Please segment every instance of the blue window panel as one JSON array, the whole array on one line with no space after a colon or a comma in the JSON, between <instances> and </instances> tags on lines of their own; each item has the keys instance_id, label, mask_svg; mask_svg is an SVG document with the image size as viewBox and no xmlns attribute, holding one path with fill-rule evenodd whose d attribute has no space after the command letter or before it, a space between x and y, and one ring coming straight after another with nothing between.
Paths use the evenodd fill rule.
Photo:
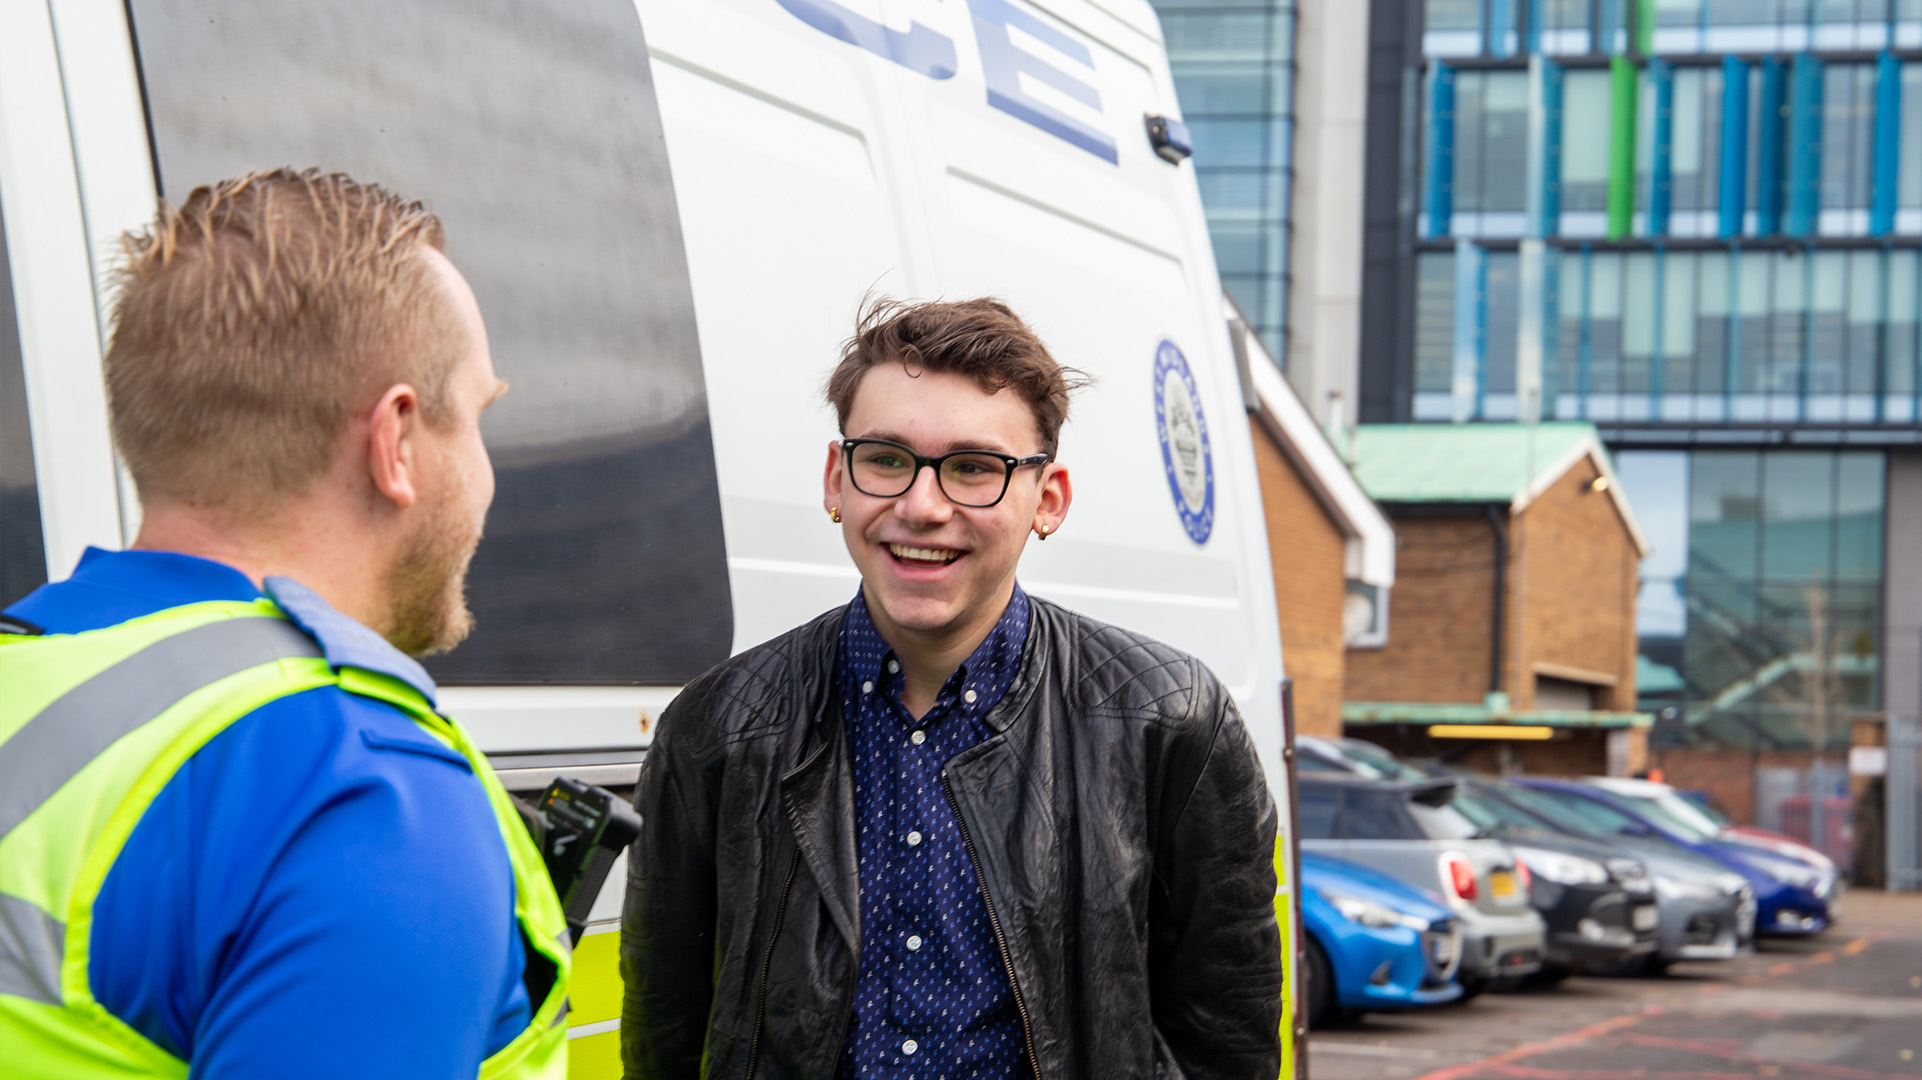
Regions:
<instances>
[{"instance_id":1,"label":"blue window panel","mask_svg":"<svg viewBox=\"0 0 1922 1080\"><path fill-rule=\"evenodd\" d=\"M1647 232L1650 236L1660 236L1669 233L1672 202L1673 168L1674 67L1663 60L1650 60L1648 68L1648 76L1654 95L1651 169Z\"/></svg>"},{"instance_id":2,"label":"blue window panel","mask_svg":"<svg viewBox=\"0 0 1922 1080\"><path fill-rule=\"evenodd\" d=\"M1894 230L1899 178L1899 136L1901 128L1901 64L1891 53L1884 51L1878 56L1877 65L1870 235L1886 236Z\"/></svg>"},{"instance_id":3,"label":"blue window panel","mask_svg":"<svg viewBox=\"0 0 1922 1080\"><path fill-rule=\"evenodd\" d=\"M1431 84L1432 99L1427 143L1430 149L1429 186L1426 200L1428 208L1428 237L1432 239L1448 235L1453 214L1453 186L1455 138L1455 70L1445 66L1437 66Z\"/></svg>"},{"instance_id":4,"label":"blue window panel","mask_svg":"<svg viewBox=\"0 0 1922 1080\"><path fill-rule=\"evenodd\" d=\"M1730 55L1724 61L1718 235L1724 238L1740 235L1745 210L1749 90L1749 65Z\"/></svg>"},{"instance_id":5,"label":"blue window panel","mask_svg":"<svg viewBox=\"0 0 1922 1080\"><path fill-rule=\"evenodd\" d=\"M1802 237L1814 233L1819 206L1822 128L1821 117L1823 66L1813 55L1802 53L1794 57L1791 76L1792 90L1789 119L1787 212L1782 231L1789 236Z\"/></svg>"},{"instance_id":6,"label":"blue window panel","mask_svg":"<svg viewBox=\"0 0 1922 1080\"><path fill-rule=\"evenodd\" d=\"M1486 51L1494 56L1505 57L1515 55L1519 43L1515 31L1516 14L1515 0L1488 0L1489 22Z\"/></svg>"},{"instance_id":7,"label":"blue window panel","mask_svg":"<svg viewBox=\"0 0 1922 1080\"><path fill-rule=\"evenodd\" d=\"M1781 118L1787 87L1787 73L1779 59L1771 56L1763 60L1757 164L1757 233L1764 236L1780 233L1782 218L1782 169L1784 125Z\"/></svg>"}]
</instances>

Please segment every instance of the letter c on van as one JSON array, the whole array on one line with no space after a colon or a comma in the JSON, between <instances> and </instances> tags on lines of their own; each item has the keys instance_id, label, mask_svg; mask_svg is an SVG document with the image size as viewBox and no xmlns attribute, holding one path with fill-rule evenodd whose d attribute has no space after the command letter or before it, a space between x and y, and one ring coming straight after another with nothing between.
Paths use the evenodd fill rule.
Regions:
<instances>
[{"instance_id":1,"label":"letter c on van","mask_svg":"<svg viewBox=\"0 0 1922 1080\"><path fill-rule=\"evenodd\" d=\"M899 31L851 11L833 0L776 0L783 8L805 23L837 39L894 62L919 74L936 79L949 79L957 73L957 56L953 40L918 22L911 23L907 32Z\"/></svg>"}]
</instances>

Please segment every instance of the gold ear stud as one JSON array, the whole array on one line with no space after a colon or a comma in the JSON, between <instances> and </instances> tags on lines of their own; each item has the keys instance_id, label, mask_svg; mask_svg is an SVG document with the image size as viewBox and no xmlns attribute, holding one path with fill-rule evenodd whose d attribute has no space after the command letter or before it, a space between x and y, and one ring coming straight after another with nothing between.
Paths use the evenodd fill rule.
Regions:
<instances>
[{"instance_id":1,"label":"gold ear stud","mask_svg":"<svg viewBox=\"0 0 1922 1080\"><path fill-rule=\"evenodd\" d=\"M841 517L839 507L835 506L828 509L828 514L832 522L837 523L841 522Z\"/></svg>"},{"instance_id":2,"label":"gold ear stud","mask_svg":"<svg viewBox=\"0 0 1922 1080\"><path fill-rule=\"evenodd\" d=\"M1038 534L1041 541L1045 542L1051 532L1051 527L1045 524L1041 524L1037 530Z\"/></svg>"}]
</instances>

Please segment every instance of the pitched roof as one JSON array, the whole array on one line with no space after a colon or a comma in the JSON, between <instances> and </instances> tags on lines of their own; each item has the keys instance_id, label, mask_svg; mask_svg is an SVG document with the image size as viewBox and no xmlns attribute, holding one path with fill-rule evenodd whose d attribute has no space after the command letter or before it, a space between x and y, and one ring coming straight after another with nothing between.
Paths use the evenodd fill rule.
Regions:
<instances>
[{"instance_id":1,"label":"pitched roof","mask_svg":"<svg viewBox=\"0 0 1922 1080\"><path fill-rule=\"evenodd\" d=\"M1594 427L1589 423L1552 422L1529 425L1518 423L1440 423L1365 425L1355 428L1348 454L1357 480L1373 499L1385 503L1501 503L1517 514L1584 458L1591 459L1607 482L1606 490L1639 549L1645 554L1650 550Z\"/></svg>"}]
</instances>

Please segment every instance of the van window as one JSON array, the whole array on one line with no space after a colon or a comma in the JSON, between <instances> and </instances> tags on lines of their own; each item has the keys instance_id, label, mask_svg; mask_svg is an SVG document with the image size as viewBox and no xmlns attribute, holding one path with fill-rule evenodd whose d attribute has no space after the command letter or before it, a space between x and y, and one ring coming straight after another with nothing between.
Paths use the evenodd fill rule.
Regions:
<instances>
[{"instance_id":1,"label":"van window","mask_svg":"<svg viewBox=\"0 0 1922 1080\"><path fill-rule=\"evenodd\" d=\"M4 216L0 214L0 608L5 608L48 580L24 376L24 362L7 251Z\"/></svg>"},{"instance_id":2,"label":"van window","mask_svg":"<svg viewBox=\"0 0 1922 1080\"><path fill-rule=\"evenodd\" d=\"M424 200L446 223L449 256L472 284L488 327L494 364L513 391L488 411L484 429L497 474L497 492L468 584L477 630L466 643L428 666L445 683L681 683L729 654L733 638L732 609L704 381L684 248L642 28L632 0L536 0L513 4L450 3L445 0L344 0L307 4L257 4L234 0L130 0L162 194L178 202L195 186L256 168L288 165L344 171Z\"/></svg>"}]
</instances>

